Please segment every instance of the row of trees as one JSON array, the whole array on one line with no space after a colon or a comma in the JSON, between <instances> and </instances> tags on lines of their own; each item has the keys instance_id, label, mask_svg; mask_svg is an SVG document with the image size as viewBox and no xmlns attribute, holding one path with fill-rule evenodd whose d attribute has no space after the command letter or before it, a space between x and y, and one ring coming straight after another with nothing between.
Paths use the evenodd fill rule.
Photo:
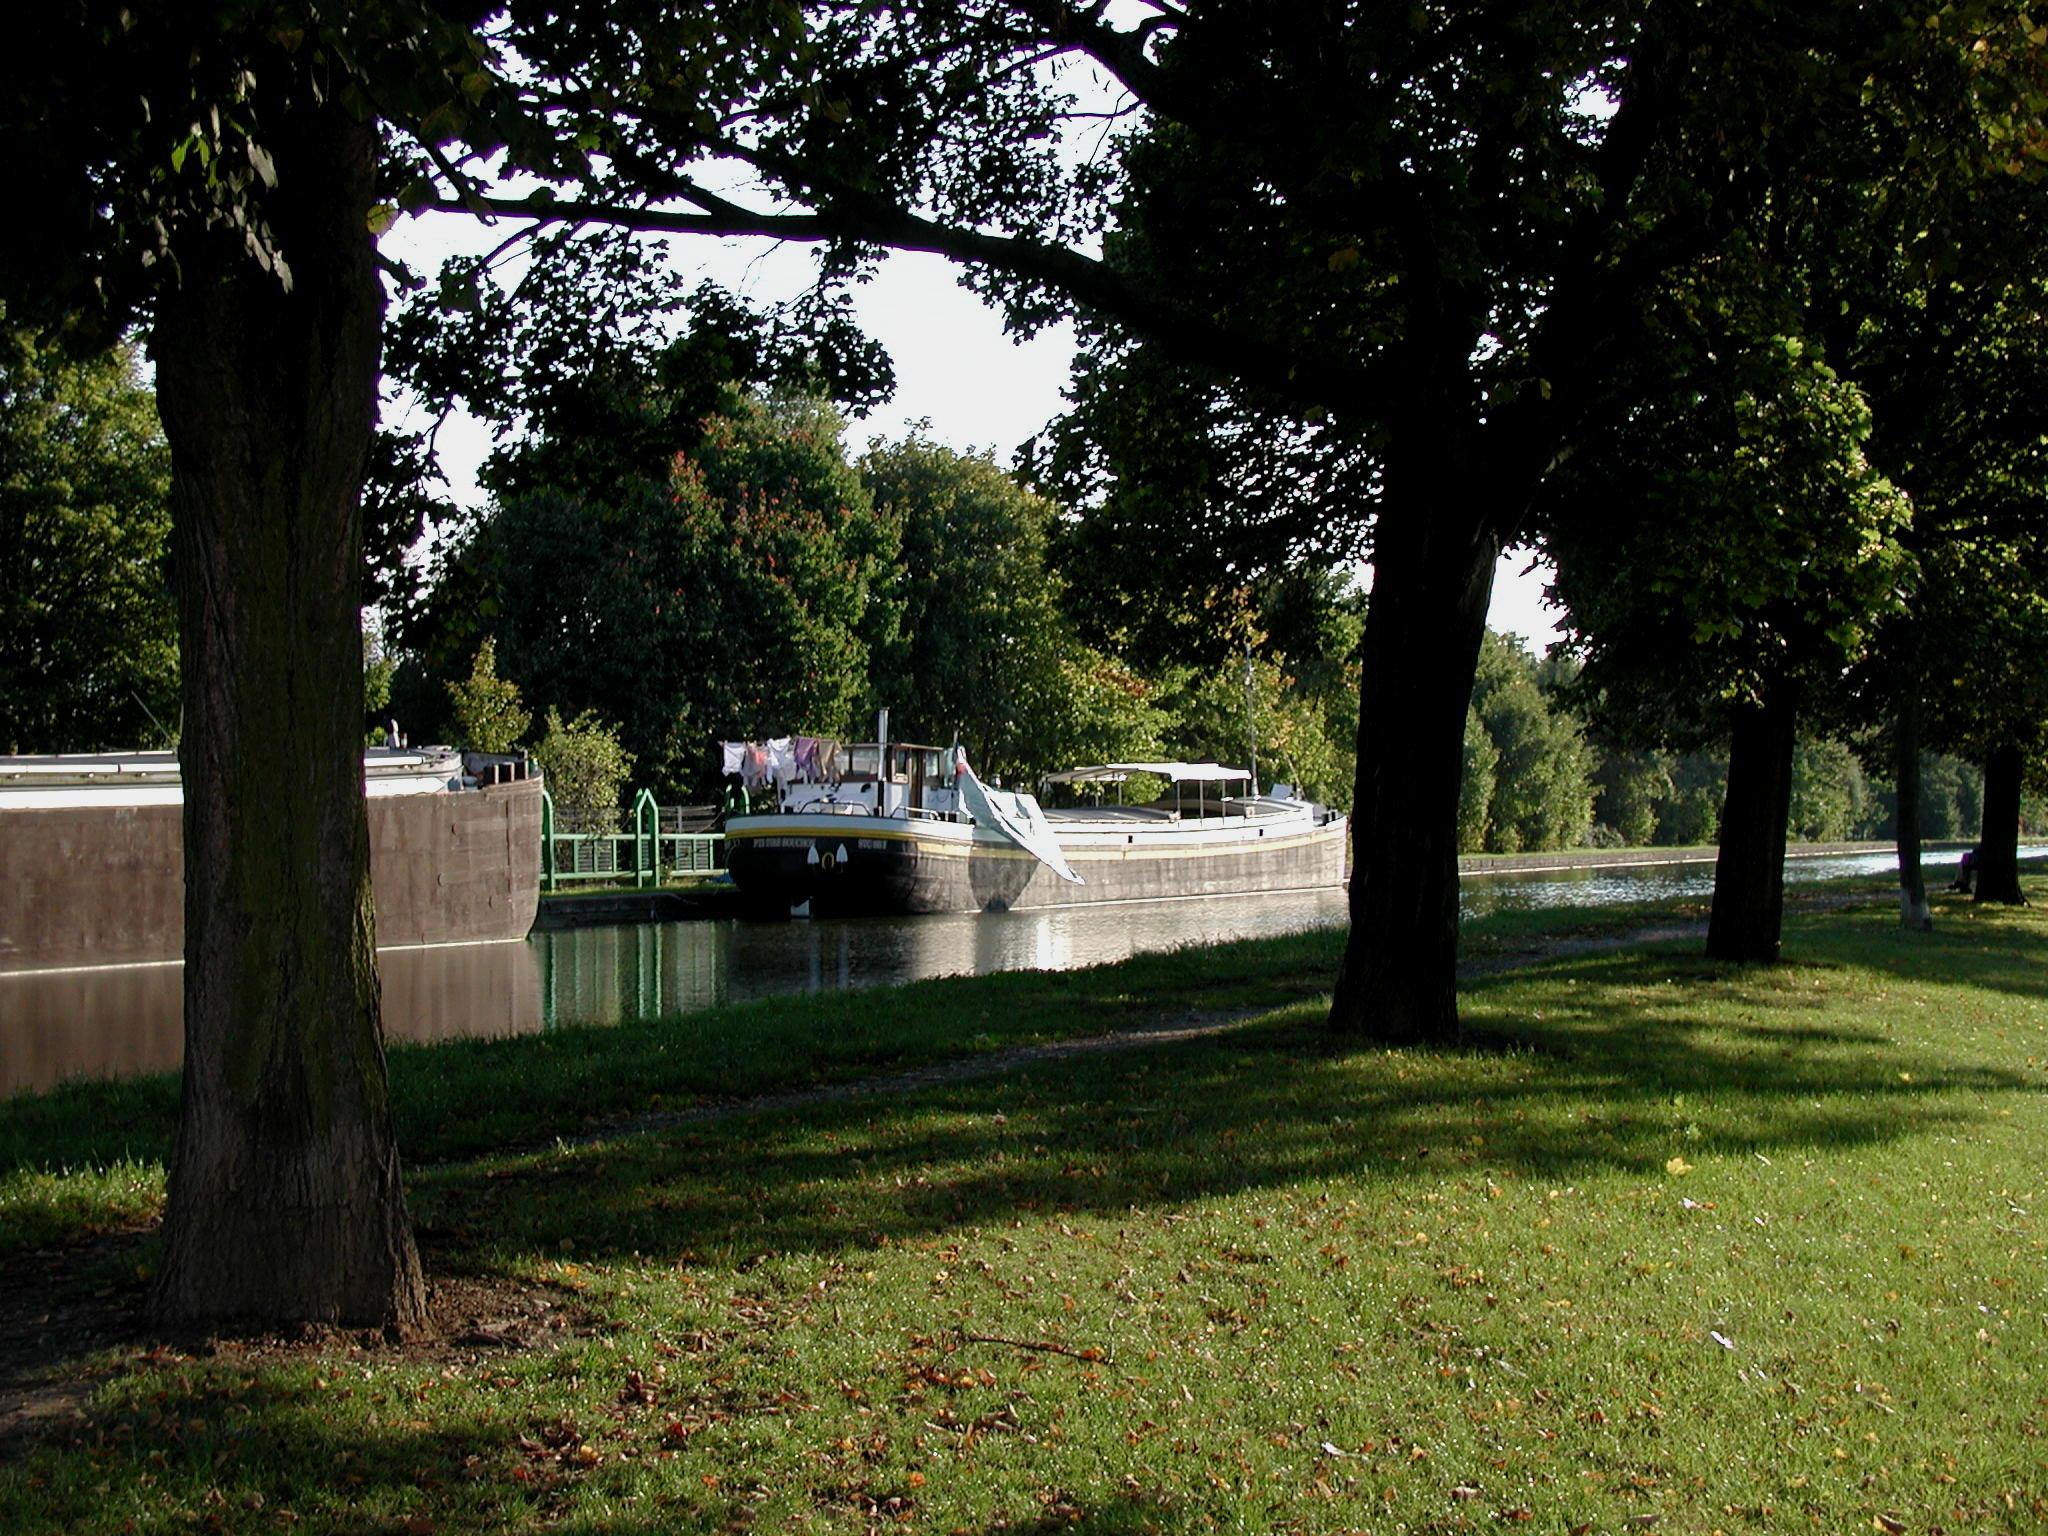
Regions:
<instances>
[{"instance_id":1,"label":"row of trees","mask_svg":"<svg viewBox=\"0 0 2048 1536\"><path fill-rule=\"evenodd\" d=\"M1107 549L1098 520L1065 515L990 462L913 437L848 462L840 420L817 398L727 387L714 414L685 426L687 447L654 442L632 487L547 483L550 444L530 441L499 458L489 478L522 486L464 524L438 579L409 606L400 633L415 645L398 682L406 716L447 734L443 678L479 643L536 708L619 723L628 754L663 799L710 793L714 736L860 731L880 703L913 739L967 742L984 769L1022 781L1077 761L1174 755L1257 757L1268 775L1348 810L1355 727L1356 658L1366 603L1335 577L1298 574L1255 591L1199 591L1171 624L1155 592L1132 595L1088 577ZM1633 717L1609 718L1569 657L1540 662L1515 641L1489 632L1483 640L1467 728L1458 831L1460 852L1558 849L1582 845L1701 845L1715 842L1727 785L1726 751L1629 750ZM1894 836L1894 791L1843 744L1802 736L1792 760L1788 835L1810 841ZM1929 758L1921 769L1920 826L1929 838L1976 837L1981 822L1980 771L1949 758ZM468 743L503 751L519 734L456 724ZM1155 627L1131 622L1142 605Z\"/></svg>"},{"instance_id":2,"label":"row of trees","mask_svg":"<svg viewBox=\"0 0 2048 1536\"><path fill-rule=\"evenodd\" d=\"M1460 851L1507 853L1592 845L1614 847L1714 845L1718 838L1730 766L1724 742L1705 750L1635 749L1617 743L1633 723L1601 714L1604 696L1587 692L1576 667L1561 654L1537 661L1513 639L1489 632L1483 642L1467 730L1458 833ZM1857 750L1837 741L1802 735L1791 761L1786 835L1806 842L1896 838L1896 789L1887 776L1870 774ZM1944 840L1977 839L1983 826L1983 768L1954 758L1924 755L1919 765L1917 820L1925 837ZM2025 806L2024 825L2038 830L2048 818L2038 798Z\"/></svg>"},{"instance_id":3,"label":"row of trees","mask_svg":"<svg viewBox=\"0 0 2048 1536\"><path fill-rule=\"evenodd\" d=\"M1305 690L1287 656L1267 642L1232 660L1172 661L1141 672L1121 655L1080 638L1087 590L1059 569L1061 513L985 457L960 454L916 435L848 462L840 418L816 397L725 387L714 408L604 483L559 478L552 443L535 439L493 463L491 503L461 525L434 579L394 616L394 707L417 733L461 732L449 687L482 648L529 705L613 723L643 782L664 798L708 796L717 782L716 739L862 731L876 706L888 705L901 738L969 744L981 769L1019 781L1080 761L1257 752L1266 770L1338 804L1349 799L1347 667L1357 639L1357 606L1334 579L1316 584L1332 622L1311 665L1332 682L1324 697Z\"/></svg>"},{"instance_id":4,"label":"row of trees","mask_svg":"<svg viewBox=\"0 0 2048 1536\"><path fill-rule=\"evenodd\" d=\"M1335 577L1298 573L1254 592L1199 592L1174 623L1155 593L1133 595L1087 578L1090 567L1117 556L1098 520L1067 515L991 462L914 436L848 462L841 419L817 397L726 386L684 443L649 439L638 479L596 485L543 441L522 442L491 469L493 482L521 486L462 523L432 583L416 589L384 571L396 621L377 637L365 678L372 737L393 711L424 737L495 751L532 747L564 804L612 805L630 777L668 799L709 793L714 735L857 730L882 702L913 735L967 742L986 769L1022 781L1075 760L1256 755L1267 776L1348 809L1363 599ZM166 555L168 473L153 401L127 348L82 363L47 354L15 330L3 380L9 523L25 554L0 571L10 685L1 691L9 750L56 751L175 740L175 616ZM1726 790L1725 753L1618 746L1635 721L1607 718L1569 659L1540 660L1492 632L1483 639L1466 736L1458 834L1460 852L1713 843ZM1802 736L1791 765L1789 836L1812 840L1895 836L1894 788L1843 744ZM1933 756L1920 765L1919 825L1928 838L1976 837L1982 821L1981 769ZM758 536L772 505L780 543Z\"/></svg>"},{"instance_id":5,"label":"row of trees","mask_svg":"<svg viewBox=\"0 0 2048 1536\"><path fill-rule=\"evenodd\" d=\"M117 744L171 746L178 716L177 626L170 563L169 453L132 345L75 359L47 346L0 311L0 754L89 749Z\"/></svg>"},{"instance_id":6,"label":"row of trees","mask_svg":"<svg viewBox=\"0 0 2048 1536\"><path fill-rule=\"evenodd\" d=\"M1078 313L1089 343L1078 402L1095 449L1050 460L1107 479L1103 515L1135 526L1198 507L1233 591L1368 538L1376 585L1362 640L1352 926L1331 1009L1334 1030L1394 1043L1455 1037L1459 780L1495 556L1509 539L1550 543L1595 684L1622 698L1629 664L1657 648L1704 664L1644 672L1670 711L1663 736L1727 732L1732 746L1712 950L1739 959L1776 954L1779 863L1801 716L1833 707L1853 669L1866 718L1890 722L1903 812L1923 742L1973 741L1994 770L1991 821L2010 825L2048 713L2033 695L2042 439L2025 382L2043 359L2036 204L2048 159L2048 66L2031 16L1993 0L1798 8L1511 0L1472 7L974 0L896 8L839 0L710 9L644 0L488 13L404 0L340 7L242 0L201 10L80 4L17 37L0 70L17 197L51 234L0 249L0 300L81 341L147 323L172 463L188 847L185 1086L157 1294L166 1316L340 1317L417 1325L425 1314L385 1103L358 767L364 481L383 328L373 237L405 205L549 226L764 235L820 242L828 297L809 318L835 391L863 381L834 361L831 290L886 244L948 253L1024 327ZM409 526L401 499L370 530L381 543ZM1173 494L1146 494L1146 464L1174 468ZM1157 591L1182 585L1149 543Z\"/></svg>"}]
</instances>

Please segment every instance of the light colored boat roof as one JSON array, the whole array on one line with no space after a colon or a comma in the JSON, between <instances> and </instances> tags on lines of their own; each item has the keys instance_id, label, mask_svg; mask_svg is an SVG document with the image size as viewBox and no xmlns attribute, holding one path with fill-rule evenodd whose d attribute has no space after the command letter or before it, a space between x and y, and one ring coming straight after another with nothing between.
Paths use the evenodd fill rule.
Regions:
<instances>
[{"instance_id":1,"label":"light colored boat roof","mask_svg":"<svg viewBox=\"0 0 2048 1536\"><path fill-rule=\"evenodd\" d=\"M0 757L0 779L132 780L144 776L176 776L181 772L177 753L169 751L118 751L114 752ZM367 774L397 774L442 770L452 765L459 771L459 755L451 747L435 745L418 748L365 747L362 760Z\"/></svg>"},{"instance_id":2,"label":"light colored boat roof","mask_svg":"<svg viewBox=\"0 0 2048 1536\"><path fill-rule=\"evenodd\" d=\"M179 761L175 752L137 752L0 757L0 809L100 807L181 803L182 789ZM369 748L363 754L366 793L374 797L443 792L464 784L462 755L443 745L411 749Z\"/></svg>"},{"instance_id":3,"label":"light colored boat roof","mask_svg":"<svg viewBox=\"0 0 2048 1536\"><path fill-rule=\"evenodd\" d=\"M1166 778L1174 782L1214 782L1250 779L1250 771L1212 763L1164 762L1129 762L1079 767L1045 776L1046 783L1121 782L1136 774L1145 774Z\"/></svg>"}]
</instances>

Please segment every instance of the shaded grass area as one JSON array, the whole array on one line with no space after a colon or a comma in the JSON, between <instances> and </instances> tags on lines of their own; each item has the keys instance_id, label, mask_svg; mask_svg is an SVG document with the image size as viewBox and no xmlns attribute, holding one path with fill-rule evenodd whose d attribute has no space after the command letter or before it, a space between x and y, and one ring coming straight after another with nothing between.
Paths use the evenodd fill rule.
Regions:
<instances>
[{"instance_id":1,"label":"shaded grass area","mask_svg":"<svg viewBox=\"0 0 2048 1536\"><path fill-rule=\"evenodd\" d=\"M602 1324L543 1349L454 1348L426 1358L340 1344L313 1356L127 1350L79 1424L0 1463L0 1529L741 1531L1591 1531L1972 1530L2032 1530L2048 1515L2048 1342L2041 1201L2048 1139L2048 915L1953 908L1936 935L1910 940L1885 909L1794 916L1788 965L1760 971L1707 965L1682 945L1578 956L1473 981L1464 1006L1476 1034L1513 1048L1333 1051L1319 1027L1324 956L1310 939L1205 951L1200 987L1266 1011L1242 1032L1113 1056L1073 1058L884 1101L829 1103L516 1153L464 1141L413 1179L414 1204L435 1269L543 1283L574 1295ZM904 988L885 999L908 1037L924 1008L1036 1008L1038 993L979 982ZM1069 1010L1139 1018L1107 972L1066 979ZM572 1085L550 1123L583 1124L590 1095Z\"/></svg>"},{"instance_id":2,"label":"shaded grass area","mask_svg":"<svg viewBox=\"0 0 2048 1536\"><path fill-rule=\"evenodd\" d=\"M1342 947L1341 933L1323 932L1152 954L1085 970L939 979L897 987L778 998L603 1028L569 1028L534 1036L392 1047L390 1071L399 1142L409 1164L432 1162L505 1145L542 1145L609 1117L851 1079L961 1056L1324 995ZM178 1081L173 1073L78 1084L0 1102L0 1257L99 1228L131 1226L161 1205L163 1169L176 1121ZM1686 917L1693 908L1645 905L1490 916L1468 927L1466 950L1479 959L1516 958L1558 938L1583 938Z\"/></svg>"},{"instance_id":3,"label":"shaded grass area","mask_svg":"<svg viewBox=\"0 0 2048 1536\"><path fill-rule=\"evenodd\" d=\"M831 1081L978 1052L1130 1026L1197 1010L1241 1008L1324 990L1342 939L1325 931L1275 940L1154 954L1086 970L936 979L903 986L767 998L711 1010L603 1027L570 1027L527 1036L390 1047L389 1058L398 1135L410 1161L434 1161L516 1141L545 1141L579 1130L593 1118L708 1097L731 1097ZM176 1115L177 1078L163 1074L114 1082L86 1082L0 1103L0 1169L100 1168L123 1158L160 1162L168 1150Z\"/></svg>"}]
</instances>

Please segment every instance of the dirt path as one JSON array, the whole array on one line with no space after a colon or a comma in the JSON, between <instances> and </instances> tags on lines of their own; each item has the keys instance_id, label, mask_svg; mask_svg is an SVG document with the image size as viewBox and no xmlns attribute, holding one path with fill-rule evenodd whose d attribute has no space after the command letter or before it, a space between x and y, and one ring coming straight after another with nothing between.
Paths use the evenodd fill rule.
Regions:
<instances>
[{"instance_id":1,"label":"dirt path","mask_svg":"<svg viewBox=\"0 0 2048 1536\"><path fill-rule=\"evenodd\" d=\"M603 1122L578 1135L551 1139L545 1146L585 1146L681 1126L874 1098L901 1096L929 1088L983 1079L1045 1062L1166 1045L1223 1034L1241 1028L1272 1010L1257 1008L1221 1013L1192 1013L1122 1031L1042 1043L947 1060L912 1069L816 1087L699 1104L686 1109L640 1114Z\"/></svg>"}]
</instances>

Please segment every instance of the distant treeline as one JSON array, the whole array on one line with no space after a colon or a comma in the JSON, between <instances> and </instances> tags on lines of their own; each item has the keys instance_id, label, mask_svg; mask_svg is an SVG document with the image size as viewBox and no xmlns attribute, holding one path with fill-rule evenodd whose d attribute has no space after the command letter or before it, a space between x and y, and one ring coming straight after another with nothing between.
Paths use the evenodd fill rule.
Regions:
<instances>
[{"instance_id":1,"label":"distant treeline","mask_svg":"<svg viewBox=\"0 0 2048 1536\"><path fill-rule=\"evenodd\" d=\"M1512 638L1489 633L1484 641L1472 711L1468 718L1459 827L1461 852L1509 852L1594 847L1711 845L1717 841L1727 774L1726 750L1630 750L1605 741L1599 724L1572 708L1572 671L1556 658L1537 659ZM1855 750L1839 741L1801 739L1794 755L1789 835L1800 841L1887 839L1895 834L1895 793L1890 780L1870 774ZM1922 836L1935 840L1975 839L1982 824L1982 769L1948 756L1921 755L1920 807ZM2048 807L2032 798L2023 805L2023 821L2031 831L2048 823Z\"/></svg>"}]
</instances>

